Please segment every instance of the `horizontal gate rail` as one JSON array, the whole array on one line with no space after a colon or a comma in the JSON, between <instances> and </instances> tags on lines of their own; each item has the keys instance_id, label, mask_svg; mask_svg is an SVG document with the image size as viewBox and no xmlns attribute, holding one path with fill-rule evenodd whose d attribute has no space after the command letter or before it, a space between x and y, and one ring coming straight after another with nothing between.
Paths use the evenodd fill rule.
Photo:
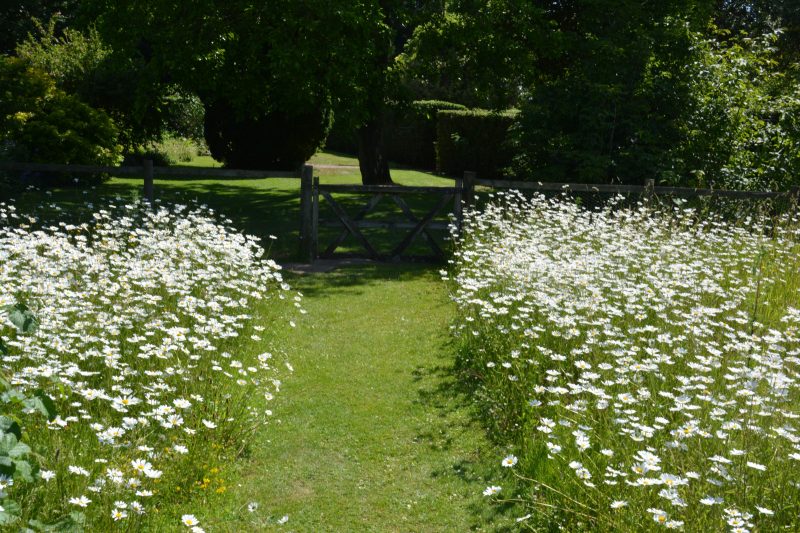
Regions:
<instances>
[{"instance_id":1,"label":"horizontal gate rail","mask_svg":"<svg viewBox=\"0 0 800 533\"><path fill-rule=\"evenodd\" d=\"M434 220L451 201L452 211L460 226L461 204L463 196L463 185L461 180L456 180L455 187L440 187L424 186L420 187L393 185L366 185L319 184L319 178L305 178L302 185L307 191L302 193L302 198L308 205L308 216L311 226L311 243L306 250L310 261L319 258L331 258L344 255L336 251L350 237L356 240L366 257L378 261L422 260L442 260L445 254L432 231L446 231L451 223ZM365 229L401 230L405 232L403 238L386 253L381 253L364 233ZM404 220L366 220L367 215L371 214L385 197L403 214ZM349 214L336 194L367 196L367 201L353 214ZM322 252L318 254L319 227L338 228L342 229ZM417 214L406 199L406 195L423 195L435 198L433 204L424 208L423 212ZM430 256L410 256L405 253L419 237L423 239L434 254ZM327 203L336 218L319 220L320 202Z\"/></svg>"}]
</instances>

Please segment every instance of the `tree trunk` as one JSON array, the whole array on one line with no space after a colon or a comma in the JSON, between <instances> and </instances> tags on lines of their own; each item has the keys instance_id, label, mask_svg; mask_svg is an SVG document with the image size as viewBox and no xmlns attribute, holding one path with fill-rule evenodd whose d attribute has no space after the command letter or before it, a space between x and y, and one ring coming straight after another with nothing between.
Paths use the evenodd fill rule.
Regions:
<instances>
[{"instance_id":1,"label":"tree trunk","mask_svg":"<svg viewBox=\"0 0 800 533\"><path fill-rule=\"evenodd\" d=\"M379 118L372 118L358 130L358 155L360 171L362 176L362 184L367 185L384 185L393 184L387 159L386 161L383 139L383 120Z\"/></svg>"}]
</instances>

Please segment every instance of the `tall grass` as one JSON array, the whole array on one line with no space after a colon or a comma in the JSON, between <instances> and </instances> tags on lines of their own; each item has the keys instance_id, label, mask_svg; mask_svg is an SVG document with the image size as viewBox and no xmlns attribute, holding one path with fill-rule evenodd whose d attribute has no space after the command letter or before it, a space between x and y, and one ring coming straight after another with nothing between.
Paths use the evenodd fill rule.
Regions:
<instances>
[{"instance_id":1,"label":"tall grass","mask_svg":"<svg viewBox=\"0 0 800 533\"><path fill-rule=\"evenodd\" d=\"M0 312L0 333L7 348L0 367L13 390L5 394L0 408L23 428L22 439L35 453L32 470L7 476L0 498L2 524L44 530L54 525L99 531L180 528L182 523L202 531L203 505L228 488L221 470L247 446L249 434L269 420L268 402L280 388L280 378L287 370L278 351L256 352L275 328L290 327L288 312L300 302L283 280L278 266L265 257L255 238L239 234L205 208L181 206L171 208L112 204L95 210L92 223L45 222L17 212L13 205L0 204L0 307L25 303L38 321L38 328L27 334L5 320L13 316ZM48 419L26 405L7 401L16 392L52 398L54 411Z\"/></svg>"},{"instance_id":2,"label":"tall grass","mask_svg":"<svg viewBox=\"0 0 800 533\"><path fill-rule=\"evenodd\" d=\"M496 459L508 469L485 493L489 499L519 506L520 525L534 530L643 531L665 527L693 531L767 531L798 528L800 438L797 378L800 350L800 254L798 220L794 212L774 220L752 217L734 223L712 216L698 217L694 210L653 211L642 206L589 211L563 199L526 198L511 192L494 196L483 210L468 213L450 277L460 316L454 328L460 347L460 366L472 380L494 436L511 447L509 457Z\"/></svg>"}]
</instances>

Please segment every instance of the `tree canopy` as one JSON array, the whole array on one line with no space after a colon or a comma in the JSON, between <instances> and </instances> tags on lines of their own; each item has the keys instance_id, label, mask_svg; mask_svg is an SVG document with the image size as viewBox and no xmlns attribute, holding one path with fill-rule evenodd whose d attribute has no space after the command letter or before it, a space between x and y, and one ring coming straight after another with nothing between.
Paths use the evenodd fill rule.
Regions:
<instances>
[{"instance_id":1,"label":"tree canopy","mask_svg":"<svg viewBox=\"0 0 800 533\"><path fill-rule=\"evenodd\" d=\"M232 167L296 168L326 141L331 124L355 140L364 183L391 182L384 138L413 100L434 100L499 111L518 110L508 141L515 160L501 172L524 178L593 181L640 181L650 177L681 184L702 177L729 180L751 162L763 174L788 173L796 157L788 155L800 134L791 118L796 109L800 47L800 4L787 0L532 0L433 0L274 0L265 3L248 0L120 0L52 1L4 6L4 49L50 75L62 90L107 113L120 125L122 144L132 146L160 135L171 119L176 102L199 102L203 133L213 155ZM717 131L715 138L701 143L700 131ZM743 111L737 116L720 112L727 105ZM768 132L769 142L759 138L758 131ZM730 146L749 156L737 158ZM198 115L191 107L185 116Z\"/></svg>"}]
</instances>

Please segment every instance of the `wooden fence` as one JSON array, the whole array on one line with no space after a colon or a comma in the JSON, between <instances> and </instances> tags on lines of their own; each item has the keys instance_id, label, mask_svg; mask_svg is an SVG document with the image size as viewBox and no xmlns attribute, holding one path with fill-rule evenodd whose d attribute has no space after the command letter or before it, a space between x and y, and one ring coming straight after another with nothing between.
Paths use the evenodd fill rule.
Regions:
<instances>
[{"instance_id":1,"label":"wooden fence","mask_svg":"<svg viewBox=\"0 0 800 533\"><path fill-rule=\"evenodd\" d=\"M229 169L205 167L160 167L154 166L152 160L144 159L142 166L108 166L38 163L0 162L0 171L21 172L38 172L76 174L110 174L115 176L136 177L141 177L143 181L143 197L152 203L154 199L154 177L205 178L232 178L249 179L272 178L301 178L307 181L313 174L313 167L309 165L303 165L299 171L272 171ZM301 250L307 249L309 240L309 233L301 227Z\"/></svg>"},{"instance_id":2,"label":"wooden fence","mask_svg":"<svg viewBox=\"0 0 800 533\"><path fill-rule=\"evenodd\" d=\"M494 180L480 180L475 172L465 172L464 179L465 195L471 196L474 192L476 186L480 186L495 189L507 189L526 190L544 192L583 192L607 194L637 194L645 197L662 195L685 198L702 197L717 197L747 199L763 199L789 197L798 195L798 187L788 191L777 192L773 191L752 191L664 186L655 186L653 179L646 180L645 185L599 184L569 183L549 183L526 181Z\"/></svg>"},{"instance_id":3,"label":"wooden fence","mask_svg":"<svg viewBox=\"0 0 800 533\"><path fill-rule=\"evenodd\" d=\"M45 172L79 174L110 174L118 176L141 177L143 181L143 196L151 202L154 198L154 177L217 178L299 178L301 187L300 254L302 259L311 262L319 257L328 258L336 256L336 251L349 235L354 237L370 259L396 261L406 258L404 254L418 237L423 237L434 254L424 259L443 259L444 254L430 230L446 230L449 224L433 220L450 203L456 226L461 226L463 205L473 203L476 187L495 189L514 189L523 191L616 194L634 194L647 198L660 195L667 195L688 198L702 196L747 199L763 199L800 196L797 188L785 192L728 190L701 188L655 186L653 180L647 180L645 185L623 185L541 182L479 179L475 172L465 172L463 179L456 179L453 187L426 187L343 185L322 185L314 174L314 167L305 164L297 171L270 171L191 167L154 167L151 160L144 160L142 166L106 166L0 162L0 170L15 172ZM375 228L393 230L408 230L402 240L387 253L381 253L361 230ZM404 216L404 220L364 220L383 198L389 198ZM434 207L417 216L403 197L410 194L433 196L437 197ZM354 215L348 214L333 194L344 194L368 196L366 204ZM341 232L319 253L319 231L321 227L339 227ZM336 216L336 220L319 220L320 199L324 200Z\"/></svg>"},{"instance_id":4,"label":"wooden fence","mask_svg":"<svg viewBox=\"0 0 800 533\"><path fill-rule=\"evenodd\" d=\"M313 174L313 168L306 165L299 171L275 171L245 170L203 167L154 167L152 160L146 159L141 166L107 166L64 164L34 163L0 162L0 170L15 172L38 172L76 174L111 174L115 176L138 177L143 178L143 196L151 202L154 198L154 190L153 181L155 176L166 177L200 178L299 178L306 168Z\"/></svg>"}]
</instances>

